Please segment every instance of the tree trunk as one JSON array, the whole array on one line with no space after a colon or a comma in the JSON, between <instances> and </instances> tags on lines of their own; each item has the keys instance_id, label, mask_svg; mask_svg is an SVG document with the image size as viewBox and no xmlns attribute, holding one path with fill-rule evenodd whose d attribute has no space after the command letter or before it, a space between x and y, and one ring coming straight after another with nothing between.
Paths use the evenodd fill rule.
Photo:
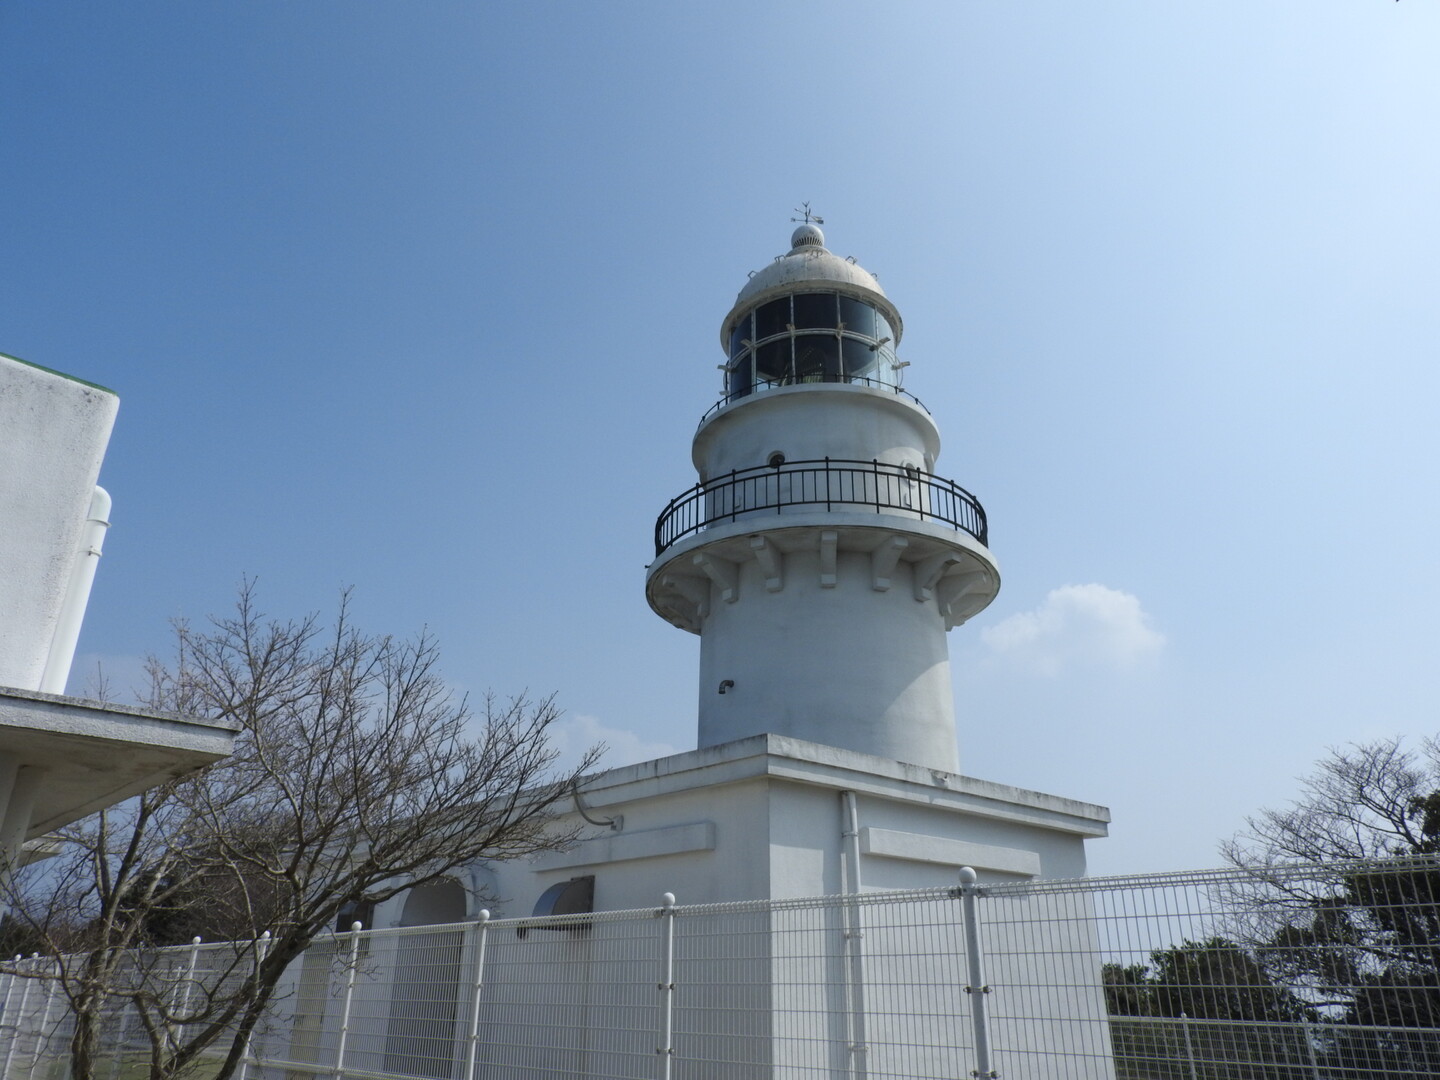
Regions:
<instances>
[{"instance_id":1,"label":"tree trunk","mask_svg":"<svg viewBox=\"0 0 1440 1080\"><path fill-rule=\"evenodd\" d=\"M75 1001L75 1019L71 1042L71 1080L95 1080L99 1043L99 1010L92 995L83 995Z\"/></svg>"}]
</instances>

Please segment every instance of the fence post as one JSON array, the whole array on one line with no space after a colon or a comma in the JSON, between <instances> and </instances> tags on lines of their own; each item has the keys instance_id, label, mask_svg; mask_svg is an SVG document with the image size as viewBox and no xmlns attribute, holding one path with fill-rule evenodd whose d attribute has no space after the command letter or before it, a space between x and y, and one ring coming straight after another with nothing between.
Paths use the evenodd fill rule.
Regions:
<instances>
[{"instance_id":1,"label":"fence post","mask_svg":"<svg viewBox=\"0 0 1440 1080\"><path fill-rule=\"evenodd\" d=\"M201 936L197 935L192 938L190 954L185 977L181 985L180 1000L175 1011L176 1021L182 1038L186 1022L182 1019L178 1019L188 1013L188 1005L194 980L197 964L199 947L202 940ZM172 1025L167 1024L167 1032L173 1043L179 1041L170 1029Z\"/></svg>"},{"instance_id":2,"label":"fence post","mask_svg":"<svg viewBox=\"0 0 1440 1080\"><path fill-rule=\"evenodd\" d=\"M842 805L842 838L846 846L846 860L849 866L848 890L851 902L843 909L845 920L844 936L849 960L849 1047L852 1076L857 1080L865 1080L868 1075L868 1047L866 997L866 968L864 916L861 906L862 887L860 837L857 799L854 790L841 791Z\"/></svg>"},{"instance_id":3,"label":"fence post","mask_svg":"<svg viewBox=\"0 0 1440 1080\"><path fill-rule=\"evenodd\" d=\"M31 980L20 975L20 967L24 959L21 954L16 954L13 961L11 984L7 991L5 1005L5 1018L9 1023L11 1034L6 1049L3 1065L0 1069L0 1080L8 1080L10 1064L20 1036L20 1024L23 1022ZM20 979L22 984L22 992L19 1005L15 1013L13 1021L10 1020L9 1002L15 979Z\"/></svg>"},{"instance_id":4,"label":"fence post","mask_svg":"<svg viewBox=\"0 0 1440 1080\"><path fill-rule=\"evenodd\" d=\"M1310 1075L1315 1080L1320 1080L1320 1063L1319 1058L1315 1056L1315 1040L1309 1036L1315 1034L1310 1028L1310 1021L1303 1019L1300 1023L1300 1034L1305 1040L1305 1055L1310 1058Z\"/></svg>"},{"instance_id":5,"label":"fence post","mask_svg":"<svg viewBox=\"0 0 1440 1080\"><path fill-rule=\"evenodd\" d=\"M202 939L201 935L197 935L192 938L191 949L180 1007L181 1014L187 1013L198 961L198 955Z\"/></svg>"},{"instance_id":6,"label":"fence post","mask_svg":"<svg viewBox=\"0 0 1440 1080\"><path fill-rule=\"evenodd\" d=\"M477 924L477 945L475 965L475 975L472 986L472 1004L468 1038L466 1065L463 1080L472 1080L476 1064L482 991L488 934L488 922L492 913L487 909L481 909Z\"/></svg>"},{"instance_id":7,"label":"fence post","mask_svg":"<svg viewBox=\"0 0 1440 1080\"><path fill-rule=\"evenodd\" d=\"M1182 1012L1180 1017L1184 1039L1188 1070L1191 1080L1198 1080L1198 1073L1194 1055L1188 1013Z\"/></svg>"},{"instance_id":8,"label":"fence post","mask_svg":"<svg viewBox=\"0 0 1440 1080\"><path fill-rule=\"evenodd\" d=\"M246 1080L249 1065L251 1057L253 1026L246 1036L239 1066L236 1075L236 1080ZM271 937L271 933L267 929L256 942L256 974L258 979L258 969L268 953L268 948Z\"/></svg>"},{"instance_id":9,"label":"fence post","mask_svg":"<svg viewBox=\"0 0 1440 1080\"><path fill-rule=\"evenodd\" d=\"M113 1061L108 1080L114 1080L118 1076L123 1065L124 1054L128 1037L128 1030L131 1013L130 1007L126 1005L121 1005L115 1039ZM5 1080L3 1073L0 1073L0 1080Z\"/></svg>"},{"instance_id":10,"label":"fence post","mask_svg":"<svg viewBox=\"0 0 1440 1080\"><path fill-rule=\"evenodd\" d=\"M335 1068L332 1074L338 1079L344 1075L344 1057L346 1048L354 991L358 973L358 957L360 934L364 923L357 920L351 924L351 941L347 972L346 988L343 1000L336 1054Z\"/></svg>"},{"instance_id":11,"label":"fence post","mask_svg":"<svg viewBox=\"0 0 1440 1080\"><path fill-rule=\"evenodd\" d=\"M46 993L45 1006L35 1036L35 1047L27 1077L32 1080L43 1050L48 1046L48 1037L45 1032L59 979L57 974L51 981Z\"/></svg>"},{"instance_id":12,"label":"fence post","mask_svg":"<svg viewBox=\"0 0 1440 1080\"><path fill-rule=\"evenodd\" d=\"M9 1025L11 1032L7 1045L12 1044L18 1030L11 1019L10 1001L12 996L15 982L19 976L14 965L18 965L21 957L17 954L9 972L3 1002L0 1006L0 1025ZM4 1080L4 1073L0 1071L0 1080Z\"/></svg>"},{"instance_id":13,"label":"fence post","mask_svg":"<svg viewBox=\"0 0 1440 1080\"><path fill-rule=\"evenodd\" d=\"M992 1068L986 1000L990 987L984 983L981 951L979 917L976 901L981 893L976 883L978 876L973 868L966 866L959 870L962 919L964 926L968 985L963 989L970 995L976 1066L971 1075L984 1080L993 1080L999 1075Z\"/></svg>"},{"instance_id":14,"label":"fence post","mask_svg":"<svg viewBox=\"0 0 1440 1080\"><path fill-rule=\"evenodd\" d=\"M661 995L660 1042L657 1052L661 1059L660 1080L670 1080L674 1055L673 1040L673 997L675 989L674 976L674 925L676 896L668 892L662 895L662 906L656 914L661 920L661 965L659 989Z\"/></svg>"},{"instance_id":15,"label":"fence post","mask_svg":"<svg viewBox=\"0 0 1440 1080\"><path fill-rule=\"evenodd\" d=\"M1312 1023L1306 1019L1302 1024L1302 1032L1312 1073L1313 1080L1322 1080L1314 1042L1312 1038Z\"/></svg>"}]
</instances>

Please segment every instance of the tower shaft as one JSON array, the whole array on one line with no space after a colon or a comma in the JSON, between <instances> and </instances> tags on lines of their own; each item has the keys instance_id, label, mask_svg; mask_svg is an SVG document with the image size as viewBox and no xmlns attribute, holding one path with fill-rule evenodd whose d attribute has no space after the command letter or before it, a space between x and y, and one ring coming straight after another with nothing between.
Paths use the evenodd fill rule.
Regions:
<instances>
[{"instance_id":1,"label":"tower shaft","mask_svg":"<svg viewBox=\"0 0 1440 1080\"><path fill-rule=\"evenodd\" d=\"M658 614L701 637L698 742L704 748L766 731L950 771L958 767L946 631L987 606L999 589L998 569L988 550L984 511L968 491L932 473L941 442L930 414L898 385L900 317L871 274L825 250L817 228L797 229L791 252L752 278L721 328L729 356L726 398L702 420L691 450L700 483L671 502L656 524L657 558L648 571L647 597Z\"/></svg>"}]
</instances>

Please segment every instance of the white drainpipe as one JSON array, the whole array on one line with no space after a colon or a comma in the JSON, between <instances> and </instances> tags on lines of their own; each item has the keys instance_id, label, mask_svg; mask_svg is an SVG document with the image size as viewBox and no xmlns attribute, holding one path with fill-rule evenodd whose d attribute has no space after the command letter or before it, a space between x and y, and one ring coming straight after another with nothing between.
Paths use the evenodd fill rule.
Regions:
<instances>
[{"instance_id":1,"label":"white drainpipe","mask_svg":"<svg viewBox=\"0 0 1440 1080\"><path fill-rule=\"evenodd\" d=\"M52 641L39 690L47 693L64 694L103 543L110 522L111 498L103 488L96 486L93 493L79 548Z\"/></svg>"},{"instance_id":2,"label":"white drainpipe","mask_svg":"<svg viewBox=\"0 0 1440 1080\"><path fill-rule=\"evenodd\" d=\"M864 921L858 899L862 886L860 856L860 836L856 795L852 790L841 791L843 809L842 836L847 845L847 858L850 868L849 891L857 897L857 903L849 908L846 933L851 971L851 1050L852 1076L857 1080L865 1080L868 1072L868 1050L866 1029Z\"/></svg>"}]
</instances>

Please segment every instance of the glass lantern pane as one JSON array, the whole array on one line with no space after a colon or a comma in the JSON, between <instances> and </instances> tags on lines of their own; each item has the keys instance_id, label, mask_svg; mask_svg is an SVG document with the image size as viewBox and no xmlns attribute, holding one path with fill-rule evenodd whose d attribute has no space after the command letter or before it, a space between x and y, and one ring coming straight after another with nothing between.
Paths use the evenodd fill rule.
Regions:
<instances>
[{"instance_id":1,"label":"glass lantern pane","mask_svg":"<svg viewBox=\"0 0 1440 1080\"><path fill-rule=\"evenodd\" d=\"M758 383L778 383L788 380L790 372L791 341L788 336L759 347L756 351L756 379Z\"/></svg>"},{"instance_id":2,"label":"glass lantern pane","mask_svg":"<svg viewBox=\"0 0 1440 1080\"><path fill-rule=\"evenodd\" d=\"M787 325L790 321L790 297L787 296L761 306L755 313L756 325L756 342L787 331Z\"/></svg>"},{"instance_id":3,"label":"glass lantern pane","mask_svg":"<svg viewBox=\"0 0 1440 1080\"><path fill-rule=\"evenodd\" d=\"M835 294L811 294L794 295L794 324L797 330L810 329L834 329L837 325L837 298Z\"/></svg>"},{"instance_id":4,"label":"glass lantern pane","mask_svg":"<svg viewBox=\"0 0 1440 1080\"><path fill-rule=\"evenodd\" d=\"M842 356L846 378L863 378L882 381L888 384L892 382L880 368L880 353L870 345L854 339L847 338L842 341Z\"/></svg>"},{"instance_id":5,"label":"glass lantern pane","mask_svg":"<svg viewBox=\"0 0 1440 1080\"><path fill-rule=\"evenodd\" d=\"M738 321L731 333L728 356L733 360L747 347L742 343L748 339L753 341L751 330L751 318L748 313Z\"/></svg>"},{"instance_id":6,"label":"glass lantern pane","mask_svg":"<svg viewBox=\"0 0 1440 1080\"><path fill-rule=\"evenodd\" d=\"M748 354L741 359L732 362L733 365L728 373L727 382L728 395L732 398L746 396L752 391L754 383L753 376L753 357Z\"/></svg>"},{"instance_id":7,"label":"glass lantern pane","mask_svg":"<svg viewBox=\"0 0 1440 1080\"><path fill-rule=\"evenodd\" d=\"M840 381L839 342L834 333L824 334L797 335L795 343L795 370L797 382Z\"/></svg>"},{"instance_id":8,"label":"glass lantern pane","mask_svg":"<svg viewBox=\"0 0 1440 1080\"><path fill-rule=\"evenodd\" d=\"M882 339L889 338L889 344L892 349L896 343L894 331L886 317L877 311L875 316L876 320L876 335L877 339Z\"/></svg>"},{"instance_id":9,"label":"glass lantern pane","mask_svg":"<svg viewBox=\"0 0 1440 1080\"><path fill-rule=\"evenodd\" d=\"M876 337L876 312L871 306L859 300L843 295L840 298L840 317L846 332L859 334L872 339Z\"/></svg>"}]
</instances>

